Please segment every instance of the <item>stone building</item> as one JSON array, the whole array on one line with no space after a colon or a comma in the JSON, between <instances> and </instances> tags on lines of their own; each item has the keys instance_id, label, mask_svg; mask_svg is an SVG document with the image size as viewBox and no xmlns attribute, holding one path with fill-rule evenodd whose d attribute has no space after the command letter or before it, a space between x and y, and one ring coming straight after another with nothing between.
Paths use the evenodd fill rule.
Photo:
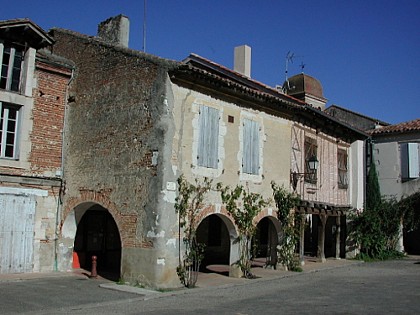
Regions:
<instances>
[{"instance_id":1,"label":"stone building","mask_svg":"<svg viewBox=\"0 0 420 315\"><path fill-rule=\"evenodd\" d=\"M322 261L327 256L345 256L344 228L340 230L347 210L361 207L361 175L360 142L366 135L325 114L309 101L325 101L322 95L312 92L292 97L251 78L251 52L248 46L235 48L235 70L230 69L194 54L181 62L167 60L128 48L129 20L121 15L99 24L97 38L61 29L52 29L48 35L28 19L0 22L2 70L0 97L2 111L1 172L0 200L2 204L2 272L25 272L90 268L91 256L98 256L98 272L109 272L129 283L161 288L180 286L176 271L182 247L182 235L174 205L177 194L177 180L182 174L190 182L206 177L229 186L241 185L268 198L272 196L271 181L300 193L303 201L298 210L306 215L311 231L301 234L300 250L302 262L307 248ZM200 242L207 244L203 266L225 264L231 276L237 275L237 228L215 190L206 197L197 228ZM258 226L257 256L271 256L282 230L273 205L268 205L253 222ZM313 156L320 162L316 174L308 172L308 162ZM13 220L13 213L20 213L22 221ZM20 242L22 250L15 250L14 241ZM323 91L319 84L314 91ZM20 239L9 237L20 234Z\"/></svg>"},{"instance_id":2,"label":"stone building","mask_svg":"<svg viewBox=\"0 0 420 315\"><path fill-rule=\"evenodd\" d=\"M365 143L365 153L366 165L368 168L373 161L376 167L381 194L386 198L394 198L399 201L404 198L420 193L420 182L419 178L420 160L420 120L418 119L393 125L349 110L336 105L332 105L325 110L328 114L349 124L358 129L363 130L369 134L369 137ZM420 253L420 247L417 240L420 234L420 229L412 231L404 230L401 234L400 241L397 246L397 250L408 252L410 254L416 254Z\"/></svg>"},{"instance_id":3,"label":"stone building","mask_svg":"<svg viewBox=\"0 0 420 315\"><path fill-rule=\"evenodd\" d=\"M61 210L62 178L62 158L63 126L68 84L71 78L72 70L72 63L52 54L44 48L53 46L54 40L36 24L27 19L0 21L0 109L1 113L0 128L0 273L43 272L56 270L57 254L57 233L59 224L58 215Z\"/></svg>"},{"instance_id":4,"label":"stone building","mask_svg":"<svg viewBox=\"0 0 420 315\"><path fill-rule=\"evenodd\" d=\"M323 94L323 88L320 81L306 74L302 73L289 78L283 85L284 92L305 102L305 107L309 108L310 115L306 114L306 121L297 120L292 127L291 147L292 151L291 171L298 173L303 173L298 182L299 175L295 177L293 185L301 198L301 204L298 208L299 212L305 215L306 225L306 232L301 232L300 255L306 254L317 256L322 262L327 257L345 258L354 256L357 249L348 247L346 241L346 212L356 209L363 209L364 205L365 153L364 141L369 135L349 124L344 125L347 130L335 127L339 119L325 111L327 100ZM308 162L314 155L319 161L319 167L313 174L309 174Z\"/></svg>"},{"instance_id":5,"label":"stone building","mask_svg":"<svg viewBox=\"0 0 420 315\"><path fill-rule=\"evenodd\" d=\"M301 210L309 216L320 217L313 227L321 226L318 242L322 249L318 254L321 260L325 257L323 237L327 216L342 217L348 209L361 207L362 201L358 196L362 180L359 142L365 135L329 116L313 106L252 79L250 75L250 50L248 46L237 47L234 71L192 53L183 63L167 60L128 48L128 19L121 15L100 24L97 38L61 29L52 29L50 34L56 42L52 49L54 53L74 61L76 68L69 90L69 103L66 118L65 166L64 171L65 182L64 207L61 218L58 266L60 270L69 270L74 267L90 268L92 254L98 257L98 269L117 273L117 277L133 283L157 288L180 286L176 272L182 244L177 215L174 206L177 190L177 180L181 174L190 182L206 177L229 186L241 184L267 198L272 196L271 181L304 194ZM207 245L203 266L214 263L227 265L232 276L236 274L234 263L238 258L236 239L237 229L222 203L218 192L212 191L206 198L197 228L200 240ZM276 242L281 229L274 207L269 205L255 220L260 229L260 248L267 250L270 242ZM304 153L307 136L320 148L315 153L320 162L317 181L292 180L293 172L304 173L307 160Z\"/></svg>"},{"instance_id":6,"label":"stone building","mask_svg":"<svg viewBox=\"0 0 420 315\"><path fill-rule=\"evenodd\" d=\"M420 118L414 120L371 130L373 160L375 161L381 193L386 197L392 197L398 200L420 193ZM412 231L405 231L400 239L398 250L405 251L411 254L420 254L420 245L418 241L420 234L420 229ZM420 207L415 210L420 212Z\"/></svg>"}]
</instances>

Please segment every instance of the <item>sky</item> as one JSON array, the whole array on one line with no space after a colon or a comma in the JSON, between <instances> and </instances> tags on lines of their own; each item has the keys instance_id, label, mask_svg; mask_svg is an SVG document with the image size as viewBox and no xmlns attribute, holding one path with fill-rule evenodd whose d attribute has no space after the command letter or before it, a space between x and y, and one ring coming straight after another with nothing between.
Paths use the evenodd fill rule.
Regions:
<instances>
[{"instance_id":1,"label":"sky","mask_svg":"<svg viewBox=\"0 0 420 315\"><path fill-rule=\"evenodd\" d=\"M96 35L98 23L121 13L130 18L130 36L129 47L165 58L181 61L192 52L232 69L234 47L246 44L252 48L251 78L271 86L281 85L286 77L286 57L289 52L295 56L288 64L288 77L303 72L318 79L323 87L324 97L328 99L327 106L335 104L364 115L394 124L420 118L420 0L223 0L21 0L17 2L1 0L0 20L19 18L29 18L45 30L55 27L63 28L89 35Z\"/></svg>"}]
</instances>

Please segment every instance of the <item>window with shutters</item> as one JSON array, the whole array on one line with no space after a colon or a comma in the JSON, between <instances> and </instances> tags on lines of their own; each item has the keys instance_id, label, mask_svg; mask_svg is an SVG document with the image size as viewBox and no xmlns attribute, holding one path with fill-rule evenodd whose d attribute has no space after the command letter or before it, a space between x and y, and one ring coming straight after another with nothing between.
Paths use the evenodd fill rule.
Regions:
<instances>
[{"instance_id":1,"label":"window with shutters","mask_svg":"<svg viewBox=\"0 0 420 315\"><path fill-rule=\"evenodd\" d=\"M260 149L259 136L259 123L255 121L248 119L243 119L243 146L242 169L243 173L256 175L259 174L259 167L260 169L259 160L259 153Z\"/></svg>"},{"instance_id":2,"label":"window with shutters","mask_svg":"<svg viewBox=\"0 0 420 315\"><path fill-rule=\"evenodd\" d=\"M348 187L348 158L346 150L340 149L338 149L337 156L338 177L338 187L342 189L347 189Z\"/></svg>"},{"instance_id":3,"label":"window with shutters","mask_svg":"<svg viewBox=\"0 0 420 315\"><path fill-rule=\"evenodd\" d=\"M24 57L24 51L22 47L5 43L0 43L0 89L2 89L19 92L21 87L21 81L22 69Z\"/></svg>"},{"instance_id":4,"label":"window with shutters","mask_svg":"<svg viewBox=\"0 0 420 315\"><path fill-rule=\"evenodd\" d=\"M405 181L412 179L420 178L420 143L400 143L401 151L401 162L402 180Z\"/></svg>"},{"instance_id":5,"label":"window with shutters","mask_svg":"<svg viewBox=\"0 0 420 315\"><path fill-rule=\"evenodd\" d=\"M317 157L317 143L316 139L309 137L305 137L304 143L305 157L305 161L304 170L305 176L304 178L305 182L312 183L316 183L317 181L317 170L312 170L312 172L309 168L309 160L313 157Z\"/></svg>"},{"instance_id":6,"label":"window with shutters","mask_svg":"<svg viewBox=\"0 0 420 315\"><path fill-rule=\"evenodd\" d=\"M197 164L200 166L210 168L218 168L218 149L219 127L219 110L208 106L201 105L199 115L199 134L197 156Z\"/></svg>"},{"instance_id":7,"label":"window with shutters","mask_svg":"<svg viewBox=\"0 0 420 315\"><path fill-rule=\"evenodd\" d=\"M6 158L17 159L17 136L19 113L19 107L13 105L8 103L0 102L0 110L1 114L0 123L0 158Z\"/></svg>"}]
</instances>

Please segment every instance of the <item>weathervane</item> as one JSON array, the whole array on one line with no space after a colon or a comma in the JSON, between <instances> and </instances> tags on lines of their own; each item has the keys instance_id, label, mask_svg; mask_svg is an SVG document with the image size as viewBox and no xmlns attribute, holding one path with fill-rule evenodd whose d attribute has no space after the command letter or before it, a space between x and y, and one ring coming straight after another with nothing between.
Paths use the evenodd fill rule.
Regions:
<instances>
[{"instance_id":1,"label":"weathervane","mask_svg":"<svg viewBox=\"0 0 420 315\"><path fill-rule=\"evenodd\" d=\"M304 68L306 64L305 65L302 61L300 65L302 73L304 72Z\"/></svg>"}]
</instances>

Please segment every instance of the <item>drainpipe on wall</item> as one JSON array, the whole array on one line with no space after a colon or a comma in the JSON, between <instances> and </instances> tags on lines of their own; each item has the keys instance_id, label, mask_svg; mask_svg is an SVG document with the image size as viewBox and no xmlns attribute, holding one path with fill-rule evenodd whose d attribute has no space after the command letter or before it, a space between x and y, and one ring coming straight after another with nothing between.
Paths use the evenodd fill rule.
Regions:
<instances>
[{"instance_id":1,"label":"drainpipe on wall","mask_svg":"<svg viewBox=\"0 0 420 315\"><path fill-rule=\"evenodd\" d=\"M61 159L60 175L61 179L60 182L59 195L57 201L56 217L55 232L54 256L54 271L58 271L58 244L59 236L61 225L61 218L62 196L64 193L65 186L64 183L64 145L66 125L67 110L67 106L69 97L69 89L70 85L74 78L74 67L71 71L71 76L67 85L66 92L63 122L62 136Z\"/></svg>"}]
</instances>

